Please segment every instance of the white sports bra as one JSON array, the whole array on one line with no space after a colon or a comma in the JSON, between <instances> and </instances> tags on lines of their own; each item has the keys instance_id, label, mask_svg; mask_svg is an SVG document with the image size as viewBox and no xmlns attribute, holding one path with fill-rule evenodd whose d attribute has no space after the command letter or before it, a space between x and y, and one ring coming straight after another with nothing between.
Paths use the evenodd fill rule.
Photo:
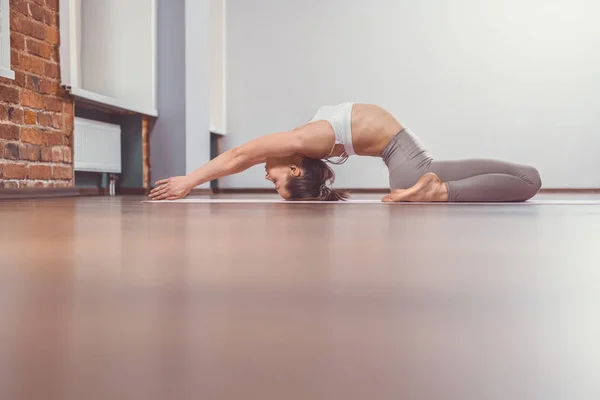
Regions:
<instances>
[{"instance_id":1,"label":"white sports bra","mask_svg":"<svg viewBox=\"0 0 600 400\"><path fill-rule=\"evenodd\" d=\"M318 110L313 118L309 122L324 120L330 123L335 133L335 144L343 144L345 152L342 154L343 162L348 157L356 154L353 147L352 140L352 109L354 103L347 102L336 105L330 105L322 107Z\"/></svg>"}]
</instances>

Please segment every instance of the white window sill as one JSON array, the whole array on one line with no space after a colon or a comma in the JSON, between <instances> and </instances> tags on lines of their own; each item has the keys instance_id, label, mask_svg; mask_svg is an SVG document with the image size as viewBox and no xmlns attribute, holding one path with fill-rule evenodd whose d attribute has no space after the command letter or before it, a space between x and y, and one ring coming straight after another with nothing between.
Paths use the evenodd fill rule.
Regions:
<instances>
[{"instance_id":1,"label":"white window sill","mask_svg":"<svg viewBox=\"0 0 600 400\"><path fill-rule=\"evenodd\" d=\"M5 67L0 67L0 77L6 78L14 80L15 78L15 72L9 69L3 68Z\"/></svg>"},{"instance_id":2,"label":"white window sill","mask_svg":"<svg viewBox=\"0 0 600 400\"><path fill-rule=\"evenodd\" d=\"M75 87L70 89L70 92L74 97L91 102L109 106L123 110L135 112L141 114L155 117L158 116L158 111L154 109L138 107L116 99L114 98L102 95Z\"/></svg>"},{"instance_id":3,"label":"white window sill","mask_svg":"<svg viewBox=\"0 0 600 400\"><path fill-rule=\"evenodd\" d=\"M227 135L224 129L217 128L216 126L212 125L210 127L210 132L211 132L218 135L222 136L226 136Z\"/></svg>"}]
</instances>

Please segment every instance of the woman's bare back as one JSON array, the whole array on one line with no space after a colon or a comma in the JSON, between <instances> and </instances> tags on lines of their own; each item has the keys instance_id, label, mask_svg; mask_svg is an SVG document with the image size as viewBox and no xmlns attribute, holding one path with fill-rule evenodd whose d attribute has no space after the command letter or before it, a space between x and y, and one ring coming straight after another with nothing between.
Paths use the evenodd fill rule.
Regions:
<instances>
[{"instance_id":1,"label":"woman's bare back","mask_svg":"<svg viewBox=\"0 0 600 400\"><path fill-rule=\"evenodd\" d=\"M403 127L390 112L376 105L364 104L354 104L352 114L352 138L354 147L357 155L374 156L379 156L381 152L394 136L401 131Z\"/></svg>"},{"instance_id":2,"label":"woman's bare back","mask_svg":"<svg viewBox=\"0 0 600 400\"><path fill-rule=\"evenodd\" d=\"M390 112L376 105L366 104L354 104L352 110L352 144L357 155L366 156L380 156L381 152L394 136L404 128ZM330 123L326 121L317 121L306 124L294 130L304 136L304 155L313 158L339 157L344 153L344 146L340 144L334 146L335 140L335 134Z\"/></svg>"}]
</instances>

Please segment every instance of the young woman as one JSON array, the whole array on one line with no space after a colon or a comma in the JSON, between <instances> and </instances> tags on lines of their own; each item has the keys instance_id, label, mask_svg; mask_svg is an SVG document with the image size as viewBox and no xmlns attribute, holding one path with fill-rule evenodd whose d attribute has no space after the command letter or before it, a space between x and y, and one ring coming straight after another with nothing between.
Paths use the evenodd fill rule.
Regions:
<instances>
[{"instance_id":1,"label":"young woman","mask_svg":"<svg viewBox=\"0 0 600 400\"><path fill-rule=\"evenodd\" d=\"M332 201L347 199L348 193L329 188L334 180L334 173L324 160L341 165L351 155L381 157L388 167L391 192L381 200L389 202L413 201L426 202L515 202L528 200L538 192L541 186L540 175L536 169L527 165L488 159L478 159L447 161L434 160L412 132L401 124L387 111L376 105L347 103L337 105L322 107L308 123L291 131L270 134L256 139L226 152L186 176L180 176L158 181L149 196L155 200L174 200L184 197L195 187L208 181L241 172L257 164L266 163L266 179L272 182L281 197L287 200L309 200Z\"/></svg>"}]
</instances>

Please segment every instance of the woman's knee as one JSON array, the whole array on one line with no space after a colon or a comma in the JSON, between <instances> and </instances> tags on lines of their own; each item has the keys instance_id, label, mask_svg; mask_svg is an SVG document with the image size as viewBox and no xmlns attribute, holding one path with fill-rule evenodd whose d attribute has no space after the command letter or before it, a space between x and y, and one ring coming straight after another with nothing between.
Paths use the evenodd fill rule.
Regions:
<instances>
[{"instance_id":1,"label":"woman's knee","mask_svg":"<svg viewBox=\"0 0 600 400\"><path fill-rule=\"evenodd\" d=\"M528 183L529 190L528 194L530 198L534 196L538 193L542 186L542 182L541 177L539 171L535 167L531 166L527 166L525 170L524 170L522 174L522 178Z\"/></svg>"}]
</instances>

